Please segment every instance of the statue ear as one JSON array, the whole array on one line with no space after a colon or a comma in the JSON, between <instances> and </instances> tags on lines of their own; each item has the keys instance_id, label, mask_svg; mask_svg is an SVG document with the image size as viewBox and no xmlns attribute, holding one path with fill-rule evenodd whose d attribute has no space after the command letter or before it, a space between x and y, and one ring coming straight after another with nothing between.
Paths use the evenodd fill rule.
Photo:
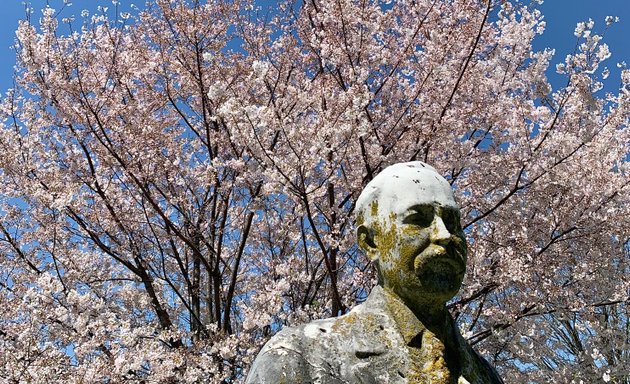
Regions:
<instances>
[{"instance_id":1,"label":"statue ear","mask_svg":"<svg viewBox=\"0 0 630 384\"><path fill-rule=\"evenodd\" d=\"M365 251L368 257L372 260L376 259L377 251L377 247L374 240L374 230L364 225L359 225L357 229L357 239L359 247Z\"/></svg>"}]
</instances>

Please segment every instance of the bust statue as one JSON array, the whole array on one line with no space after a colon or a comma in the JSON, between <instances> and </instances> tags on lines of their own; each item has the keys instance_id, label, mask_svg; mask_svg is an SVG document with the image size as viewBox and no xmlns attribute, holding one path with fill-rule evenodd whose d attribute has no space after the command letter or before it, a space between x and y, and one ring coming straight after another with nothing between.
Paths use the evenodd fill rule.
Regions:
<instances>
[{"instance_id":1,"label":"bust statue","mask_svg":"<svg viewBox=\"0 0 630 384\"><path fill-rule=\"evenodd\" d=\"M465 237L460 224L459 210L448 182L433 168L421 162L394 164L385 169L366 186L356 203L358 244L376 266L379 284L372 290L366 301L340 317L314 321L302 326L283 329L264 346L251 367L246 383L257 384L302 383L340 384L345 383L407 383L460 384L503 383L496 371L463 339L445 305L459 290L465 272L467 251Z\"/></svg>"}]
</instances>

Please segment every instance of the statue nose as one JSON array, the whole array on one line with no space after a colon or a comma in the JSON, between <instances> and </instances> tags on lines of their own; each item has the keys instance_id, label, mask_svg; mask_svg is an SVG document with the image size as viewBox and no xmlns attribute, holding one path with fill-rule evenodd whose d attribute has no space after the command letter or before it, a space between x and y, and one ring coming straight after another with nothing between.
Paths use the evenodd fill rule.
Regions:
<instances>
[{"instance_id":1,"label":"statue nose","mask_svg":"<svg viewBox=\"0 0 630 384\"><path fill-rule=\"evenodd\" d=\"M436 244L445 244L449 242L451 237L451 234L446 227L441 217L436 215L433 222L431 226L431 235L430 237L432 242Z\"/></svg>"}]
</instances>

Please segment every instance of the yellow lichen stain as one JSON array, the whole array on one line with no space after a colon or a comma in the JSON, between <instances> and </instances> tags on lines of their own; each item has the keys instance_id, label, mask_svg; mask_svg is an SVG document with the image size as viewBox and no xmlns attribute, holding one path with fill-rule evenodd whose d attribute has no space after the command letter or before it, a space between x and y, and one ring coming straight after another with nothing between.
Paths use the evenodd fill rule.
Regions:
<instances>
[{"instance_id":1,"label":"yellow lichen stain","mask_svg":"<svg viewBox=\"0 0 630 384\"><path fill-rule=\"evenodd\" d=\"M363 212L359 212L357 215L356 222L356 226L364 225L365 219Z\"/></svg>"},{"instance_id":2,"label":"yellow lichen stain","mask_svg":"<svg viewBox=\"0 0 630 384\"><path fill-rule=\"evenodd\" d=\"M370 210L371 216L376 217L378 214L378 202L375 200L370 203Z\"/></svg>"},{"instance_id":3,"label":"yellow lichen stain","mask_svg":"<svg viewBox=\"0 0 630 384\"><path fill-rule=\"evenodd\" d=\"M422 342L420 348L406 345L403 347L407 349L408 359L407 371L405 374L409 383L423 384L427 383L438 384L447 384L451 383L451 375L444 359L445 353L445 347L435 334L428 330L398 296L386 287L385 290L387 302L386 309L391 315L405 343L408 344L415 337L420 334L422 335Z\"/></svg>"},{"instance_id":4,"label":"yellow lichen stain","mask_svg":"<svg viewBox=\"0 0 630 384\"><path fill-rule=\"evenodd\" d=\"M382 330L378 327L382 325L382 317L371 313L364 314L365 331L371 331L372 334L377 337L378 341L383 344L384 344L389 348L393 348L392 339L388 338L386 333L381 331Z\"/></svg>"},{"instance_id":5,"label":"yellow lichen stain","mask_svg":"<svg viewBox=\"0 0 630 384\"><path fill-rule=\"evenodd\" d=\"M417 383L448 384L452 383L452 376L444 359L445 353L445 345L431 332L427 330L423 333L422 340L422 348L407 347L410 360L410 365L408 373L409 383Z\"/></svg>"},{"instance_id":6,"label":"yellow lichen stain","mask_svg":"<svg viewBox=\"0 0 630 384\"><path fill-rule=\"evenodd\" d=\"M360 320L357 314L351 312L335 321L331 327L332 332L344 336L349 336L353 324Z\"/></svg>"},{"instance_id":7,"label":"yellow lichen stain","mask_svg":"<svg viewBox=\"0 0 630 384\"><path fill-rule=\"evenodd\" d=\"M417 235L418 231L413 228L404 226L400 227L396 224L394 212L392 213L388 220L382 220L372 224L372 228L374 232L374 237L378 250L373 251L378 253L370 258L377 260L380 277L386 286L399 295L403 291L403 287L407 287L414 278L414 261L419 249L412 246L406 246L404 242L401 244L400 239L405 237L408 238ZM421 281L415 281L417 285Z\"/></svg>"},{"instance_id":8,"label":"yellow lichen stain","mask_svg":"<svg viewBox=\"0 0 630 384\"><path fill-rule=\"evenodd\" d=\"M342 317L338 318L331 327L332 333L347 337L356 336L361 338L365 336L365 333L371 332L373 336L377 338L379 342L389 348L393 348L392 340L388 337L386 332L382 332L380 326L382 326L382 316L371 313L356 314L352 312ZM356 332L360 330L362 332Z\"/></svg>"},{"instance_id":9,"label":"yellow lichen stain","mask_svg":"<svg viewBox=\"0 0 630 384\"><path fill-rule=\"evenodd\" d=\"M397 325L398 330L402 337L407 342L414 338L418 334L427 328L422 323L398 296L388 288L384 288L387 299L386 304L386 310L392 317Z\"/></svg>"}]
</instances>

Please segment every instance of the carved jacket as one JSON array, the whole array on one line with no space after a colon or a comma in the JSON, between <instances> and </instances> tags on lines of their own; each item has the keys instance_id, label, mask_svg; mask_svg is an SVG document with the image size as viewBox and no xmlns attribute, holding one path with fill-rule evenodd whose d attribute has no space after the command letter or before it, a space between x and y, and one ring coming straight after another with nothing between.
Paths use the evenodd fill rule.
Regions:
<instances>
[{"instance_id":1,"label":"carved jacket","mask_svg":"<svg viewBox=\"0 0 630 384\"><path fill-rule=\"evenodd\" d=\"M372 290L366 301L344 316L316 321L297 327L285 328L277 334L264 346L251 367L246 384L382 384L386 383L399 384L425 383L440 384L502 384L503 382L495 370L469 346L459 333L449 315L445 340L441 341L419 321L415 315L393 294L378 286Z\"/></svg>"}]
</instances>

